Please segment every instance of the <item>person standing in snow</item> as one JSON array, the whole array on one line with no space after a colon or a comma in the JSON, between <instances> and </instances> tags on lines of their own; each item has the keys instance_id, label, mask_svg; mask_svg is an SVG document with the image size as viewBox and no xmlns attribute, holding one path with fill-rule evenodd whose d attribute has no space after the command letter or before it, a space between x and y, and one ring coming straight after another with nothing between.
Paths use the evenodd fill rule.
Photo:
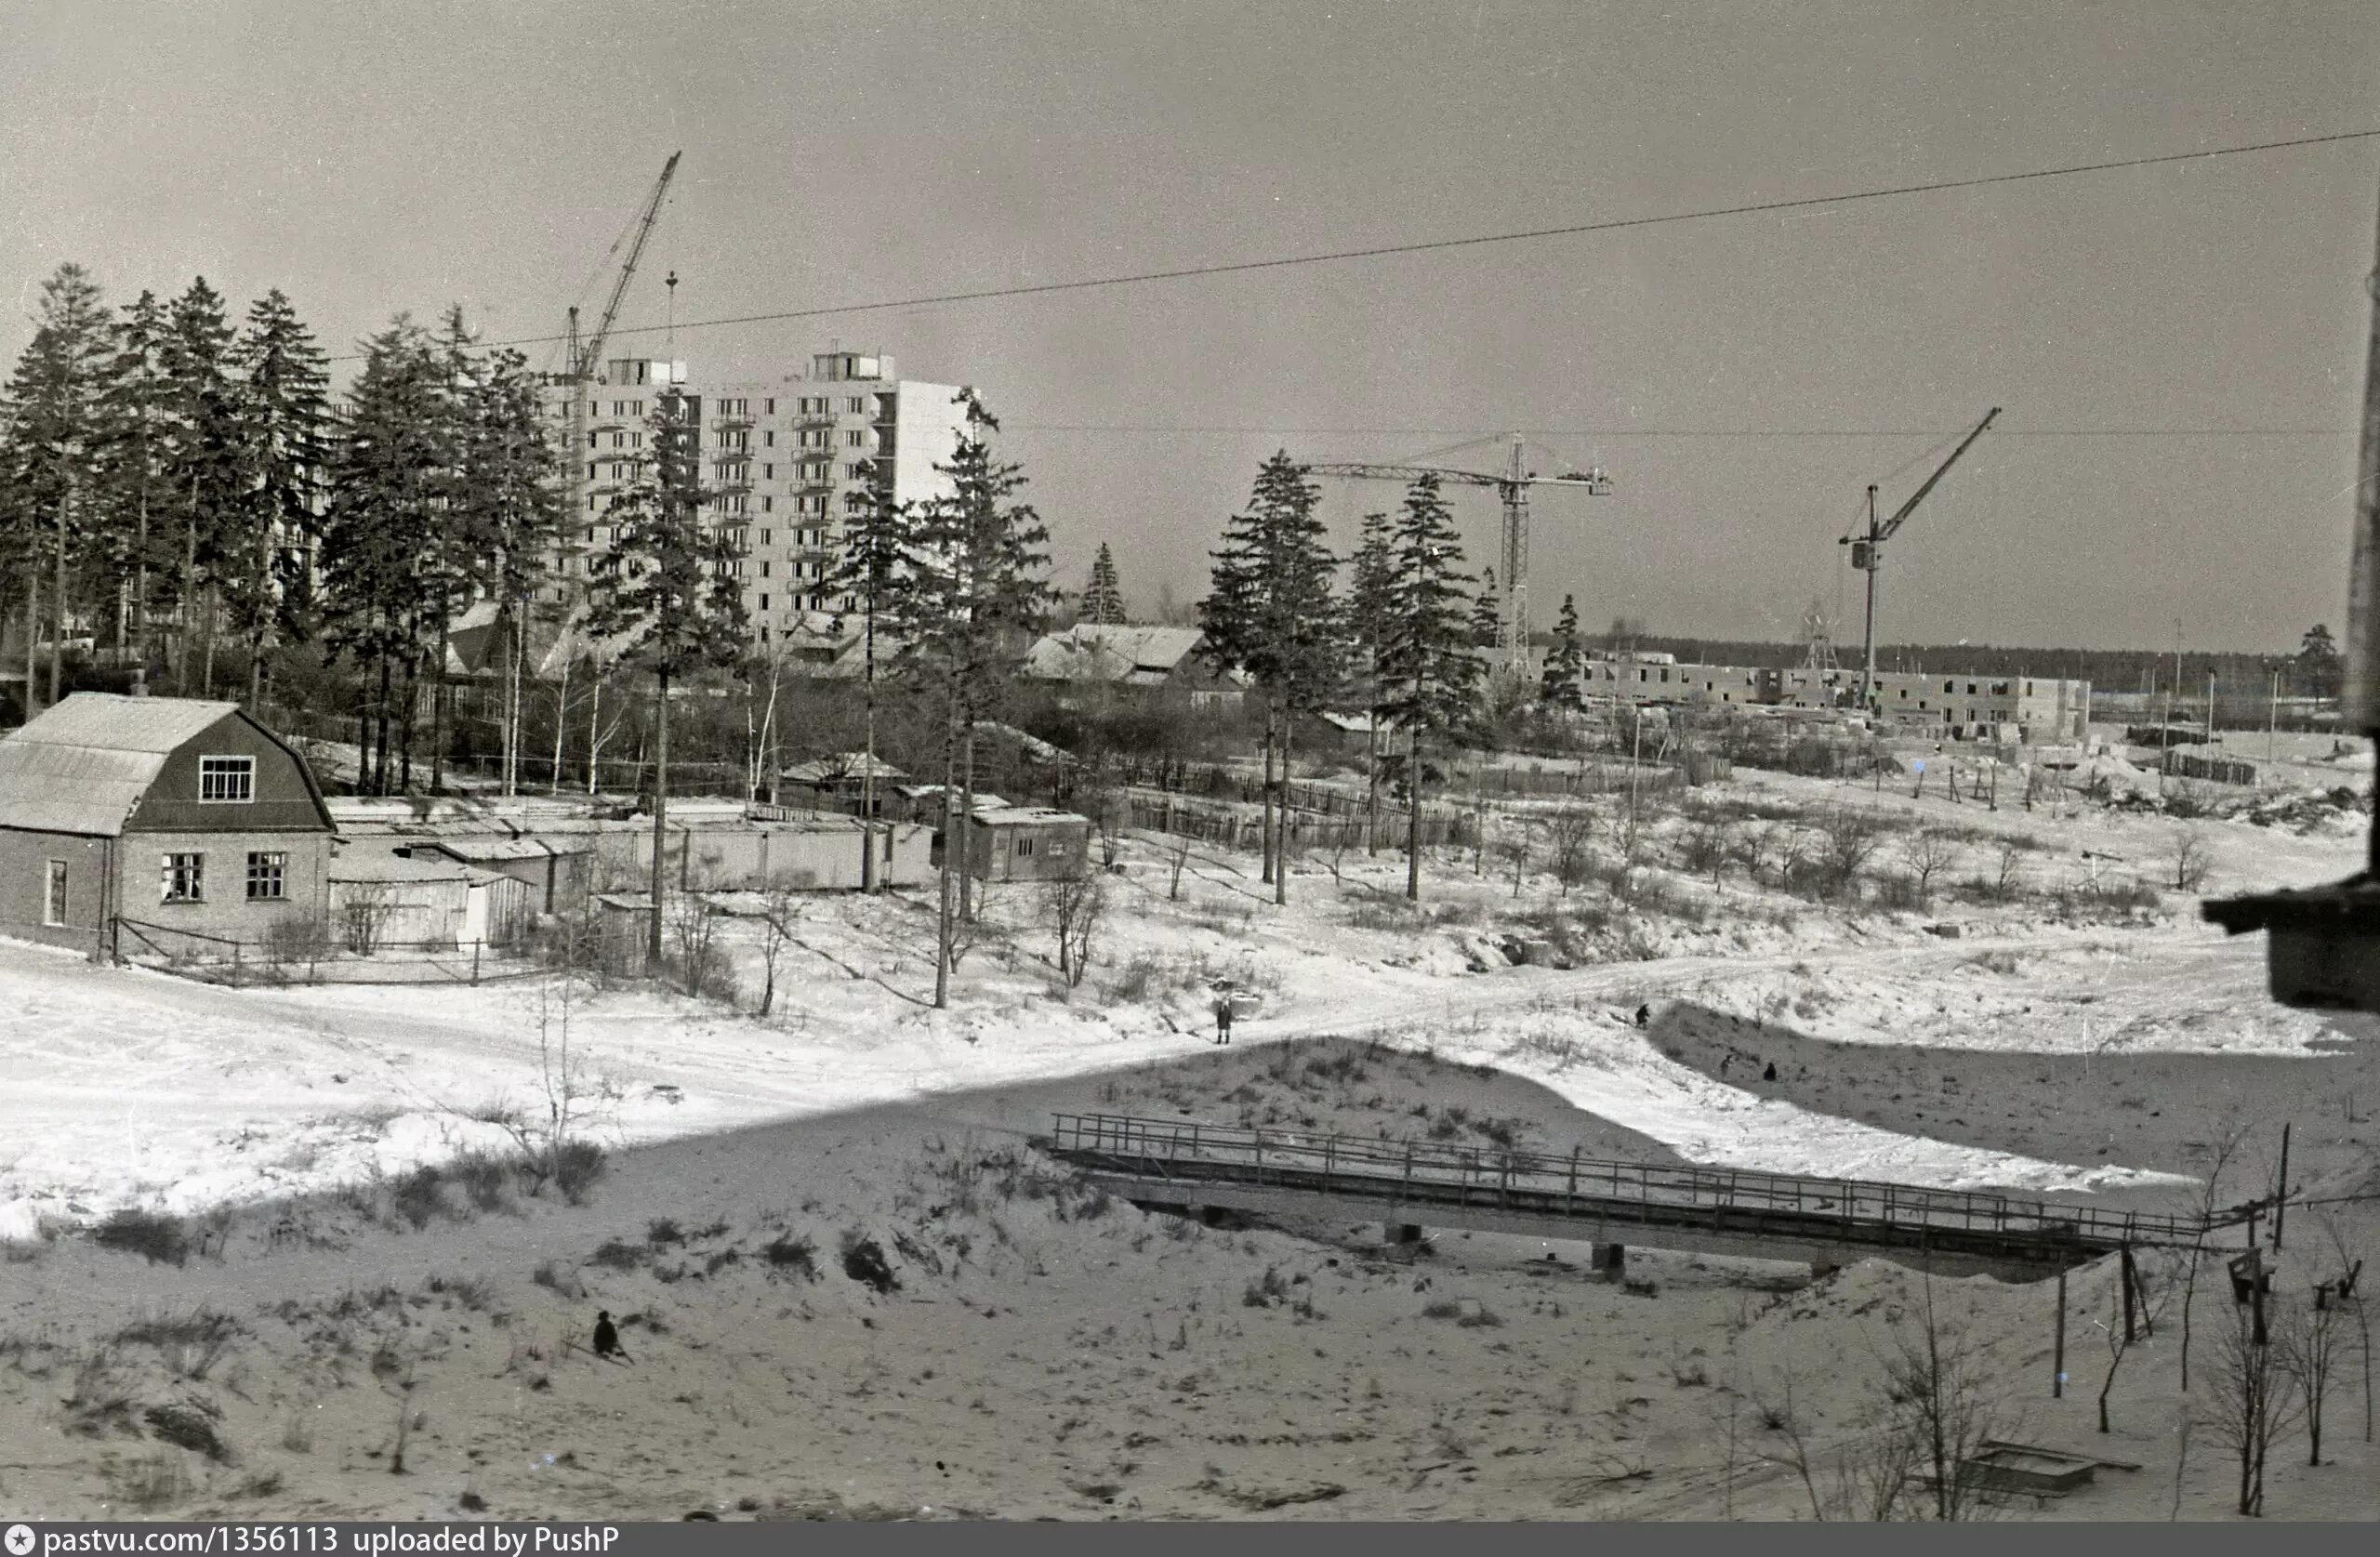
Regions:
<instances>
[{"instance_id":1,"label":"person standing in snow","mask_svg":"<svg viewBox=\"0 0 2380 1557\"><path fill-rule=\"evenodd\" d=\"M1218 1035L1218 1044L1229 1045L1234 1013L1231 1000L1227 995L1216 999L1214 1009Z\"/></svg>"}]
</instances>

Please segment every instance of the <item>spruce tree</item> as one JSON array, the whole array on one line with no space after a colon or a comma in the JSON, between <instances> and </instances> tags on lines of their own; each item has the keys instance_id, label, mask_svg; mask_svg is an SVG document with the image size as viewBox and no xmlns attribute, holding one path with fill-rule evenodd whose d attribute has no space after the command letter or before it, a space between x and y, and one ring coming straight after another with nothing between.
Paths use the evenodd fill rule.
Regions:
<instances>
[{"instance_id":1,"label":"spruce tree","mask_svg":"<svg viewBox=\"0 0 2380 1557\"><path fill-rule=\"evenodd\" d=\"M93 524L90 514L105 437L104 398L111 353L110 323L97 284L81 265L62 264L43 286L33 339L22 353L6 389L7 460L0 480L6 486L11 561L23 570L27 592L26 715L30 719L36 702L34 650L42 629L43 578L48 577L48 699L54 704L61 694L61 648L73 615L73 563Z\"/></svg>"},{"instance_id":2,"label":"spruce tree","mask_svg":"<svg viewBox=\"0 0 2380 1557\"><path fill-rule=\"evenodd\" d=\"M603 517L617 535L595 560L588 620L591 634L616 640L626 661L654 675L656 694L652 907L648 958L658 969L663 950L670 684L707 668L732 667L745 653L749 629L735 566L741 553L731 530L707 522L703 510L714 496L700 484L699 429L692 407L673 384L664 392L647 421L648 450L632 482L611 497Z\"/></svg>"},{"instance_id":3,"label":"spruce tree","mask_svg":"<svg viewBox=\"0 0 2380 1557\"><path fill-rule=\"evenodd\" d=\"M1460 541L1434 473L1414 480L1394 527L1395 570L1382 663L1388 688L1387 712L1407 734L1408 848L1408 898L1419 901L1421 799L1424 785L1423 743L1444 743L1472 724L1476 715L1481 664L1470 648L1469 609Z\"/></svg>"},{"instance_id":4,"label":"spruce tree","mask_svg":"<svg viewBox=\"0 0 2380 1557\"><path fill-rule=\"evenodd\" d=\"M145 290L117 321L107 395L107 442L101 475L106 530L105 564L115 596L116 636L119 652L131 651L146 675L153 664L150 610L152 579L173 565L171 550L159 544L170 529L155 521L171 496L165 469L172 406L165 365L168 323L164 308L152 293Z\"/></svg>"},{"instance_id":5,"label":"spruce tree","mask_svg":"<svg viewBox=\"0 0 2380 1557\"><path fill-rule=\"evenodd\" d=\"M253 480L243 521L222 545L224 593L231 623L248 645L251 665L248 698L253 706L262 698L264 649L270 640L302 640L312 633L313 554L319 538L322 482L329 429L324 356L284 294L275 288L253 304L233 356L243 375L241 404L245 467Z\"/></svg>"},{"instance_id":6,"label":"spruce tree","mask_svg":"<svg viewBox=\"0 0 2380 1557\"><path fill-rule=\"evenodd\" d=\"M430 581L438 578L453 482L443 365L427 334L402 313L385 330L366 342L364 359L332 446L319 559L325 603L324 639L377 683L358 745L370 749L364 782L374 793L388 793L391 680L401 666L410 680L419 656L421 627L431 610Z\"/></svg>"},{"instance_id":7,"label":"spruce tree","mask_svg":"<svg viewBox=\"0 0 2380 1557\"><path fill-rule=\"evenodd\" d=\"M1496 576L1493 568L1483 570L1479 589L1473 600L1469 620L1471 642L1475 649L1493 652L1501 646L1501 620Z\"/></svg>"},{"instance_id":8,"label":"spruce tree","mask_svg":"<svg viewBox=\"0 0 2380 1557\"><path fill-rule=\"evenodd\" d=\"M1078 620L1098 625L1123 625L1127 618L1117 574L1108 544L1103 543L1099 547L1080 604Z\"/></svg>"},{"instance_id":9,"label":"spruce tree","mask_svg":"<svg viewBox=\"0 0 2380 1557\"><path fill-rule=\"evenodd\" d=\"M1276 789L1273 758L1277 747L1286 781L1292 717L1319 707L1339 684L1342 653L1330 588L1337 563L1324 546L1328 531L1316 513L1319 493L1302 467L1280 450L1260 468L1247 510L1229 521L1212 564L1210 594L1200 603L1201 653L1218 666L1238 667L1256 684L1265 703L1265 877L1274 884L1276 904L1286 902L1286 795Z\"/></svg>"},{"instance_id":10,"label":"spruce tree","mask_svg":"<svg viewBox=\"0 0 2380 1557\"><path fill-rule=\"evenodd\" d=\"M1360 542L1354 555L1346 618L1355 685L1367 707L1368 853L1377 854L1381 822L1383 760L1381 747L1386 690L1380 665L1394 601L1395 558L1392 527L1386 513L1375 512L1363 518Z\"/></svg>"},{"instance_id":11,"label":"spruce tree","mask_svg":"<svg viewBox=\"0 0 2380 1557\"><path fill-rule=\"evenodd\" d=\"M522 680L528 626L534 618L551 554L565 521L557 452L550 441L535 376L519 351L501 348L478 358L461 397L461 423L454 499L471 583L497 609L494 629L504 648L503 786L507 796L518 791L522 715Z\"/></svg>"},{"instance_id":12,"label":"spruce tree","mask_svg":"<svg viewBox=\"0 0 2380 1557\"><path fill-rule=\"evenodd\" d=\"M846 519L835 569L826 585L839 602L833 628L840 635L853 614L857 615L863 657L864 769L862 775L862 891L876 891L877 714L879 619L891 605L891 595L907 564L915 526L907 506L894 502L889 485L879 485L873 501Z\"/></svg>"},{"instance_id":13,"label":"spruce tree","mask_svg":"<svg viewBox=\"0 0 2380 1557\"><path fill-rule=\"evenodd\" d=\"M1556 625L1556 647L1544 666L1540 686L1540 700L1549 706L1573 713L1583 708L1585 657L1580 640L1580 623L1574 597L1566 593Z\"/></svg>"},{"instance_id":14,"label":"spruce tree","mask_svg":"<svg viewBox=\"0 0 2380 1557\"><path fill-rule=\"evenodd\" d=\"M172 416L166 474L180 534L178 572L168 576L177 620L177 682L185 696L191 691L193 636L205 626L206 648L199 689L211 697L216 611L229 552L235 550L252 476L247 467L240 389L231 375L233 332L225 320L223 299L200 276L172 305L163 357Z\"/></svg>"},{"instance_id":15,"label":"spruce tree","mask_svg":"<svg viewBox=\"0 0 2380 1557\"><path fill-rule=\"evenodd\" d=\"M945 722L944 836L946 840L939 905L935 1005L946 1006L955 933L952 872L956 868L962 895L968 881L975 728L1005 689L1025 650L1044 627L1055 595L1041 575L1047 565L1048 530L1031 506L1011 500L1026 483L1021 467L998 459L990 441L999 425L972 390L959 391L967 418L950 460L935 466L950 490L919 506L902 565L891 581L879 614L900 645L892 669L932 694ZM962 790L954 807L954 775Z\"/></svg>"}]
</instances>

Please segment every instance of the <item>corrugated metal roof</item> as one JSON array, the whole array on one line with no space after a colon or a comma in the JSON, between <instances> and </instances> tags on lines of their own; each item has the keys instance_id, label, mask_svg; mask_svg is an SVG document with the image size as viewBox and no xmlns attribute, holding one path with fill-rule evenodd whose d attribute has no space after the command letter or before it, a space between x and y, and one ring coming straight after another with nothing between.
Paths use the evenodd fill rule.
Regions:
<instances>
[{"instance_id":1,"label":"corrugated metal roof","mask_svg":"<svg viewBox=\"0 0 2380 1557\"><path fill-rule=\"evenodd\" d=\"M231 703L76 693L0 741L0 825L83 836L117 837L171 753L238 709Z\"/></svg>"},{"instance_id":2,"label":"corrugated metal roof","mask_svg":"<svg viewBox=\"0 0 2380 1557\"><path fill-rule=\"evenodd\" d=\"M225 718L239 713L236 703L126 695L84 692L72 694L7 737L9 743L23 741L165 756Z\"/></svg>"},{"instance_id":3,"label":"corrugated metal roof","mask_svg":"<svg viewBox=\"0 0 2380 1557\"><path fill-rule=\"evenodd\" d=\"M475 873L458 862L435 855L406 857L377 848L368 847L342 851L327 869L328 879L334 882L424 882L470 880Z\"/></svg>"}]
</instances>

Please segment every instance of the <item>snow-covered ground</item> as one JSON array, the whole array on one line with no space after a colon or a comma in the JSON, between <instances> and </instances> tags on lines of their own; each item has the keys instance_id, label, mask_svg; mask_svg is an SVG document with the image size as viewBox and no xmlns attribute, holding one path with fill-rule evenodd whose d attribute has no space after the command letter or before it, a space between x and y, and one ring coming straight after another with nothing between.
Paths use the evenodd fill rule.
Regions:
<instances>
[{"instance_id":1,"label":"snow-covered ground","mask_svg":"<svg viewBox=\"0 0 2380 1557\"><path fill-rule=\"evenodd\" d=\"M1068 993L1055 980L1031 887L999 890L989 912L1014 933L970 955L951 1010L931 1010L930 919L922 903L819 897L780 964L777 1009L768 1020L646 990L564 993L552 980L482 986L221 989L17 944L0 945L0 1238L30 1235L44 1216L82 1221L131 1202L178 1209L323 1188L506 1141L486 1116L505 1107L542 1116L553 1076L568 1072L597 1131L619 1144L1089 1073L1195 1053L1210 1041L1209 981L1221 975L1263 995L1237 1042L1357 1033L1508 1070L1696 1159L1741 1167L1967 1187L2100 1189L2164 1178L2117 1162L2084 1168L1905 1135L1758 1095L1673 1061L1632 1020L1639 1003L1671 999L1835 1039L2062 1052L2308 1052L2327 1024L2264 999L2260 941L2225 942L2182 901L2154 928L2062 927L2024 910L1962 909L1958 941L1921 933L1928 916L1844 917L1723 880L1705 923L1640 926L1650 958L1567 970L1501 966L1492 917L1512 907L1509 882L1443 861L1428 884L1448 922L1414 930L1391 902L1400 868L1388 855L1301 867L1288 909L1274 909L1246 857L1194 859L1173 901L1160 849L1129 845L1091 982ZM2149 876L2180 832L2173 821L2088 811L2063 818L1749 773L1730 792L1814 807L1856 802L2040 840L2025 866L2041 886L2115 865ZM2361 839L2347 825L2306 837L2234 822L2201 825L2217 891L2325 879L2351 870ZM755 920L730 930L747 993L760 986ZM1554 902L1550 882L1527 881L1522 906Z\"/></svg>"}]
</instances>

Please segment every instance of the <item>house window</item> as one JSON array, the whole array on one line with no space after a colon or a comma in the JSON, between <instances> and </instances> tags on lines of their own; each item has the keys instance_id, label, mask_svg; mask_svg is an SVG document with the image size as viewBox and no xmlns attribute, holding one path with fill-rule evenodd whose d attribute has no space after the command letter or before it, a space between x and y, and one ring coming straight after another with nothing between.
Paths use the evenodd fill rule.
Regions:
<instances>
[{"instance_id":1,"label":"house window","mask_svg":"<svg viewBox=\"0 0 2380 1557\"><path fill-rule=\"evenodd\" d=\"M209 803L236 803L253 801L255 758L245 756L214 756L201 758L200 801Z\"/></svg>"},{"instance_id":2,"label":"house window","mask_svg":"<svg viewBox=\"0 0 2380 1557\"><path fill-rule=\"evenodd\" d=\"M845 433L844 441L847 447L864 447L866 435L864 430L853 429Z\"/></svg>"},{"instance_id":3,"label":"house window","mask_svg":"<svg viewBox=\"0 0 2380 1557\"><path fill-rule=\"evenodd\" d=\"M1013 851L1018 857L1030 856L1034 851L1035 839L1028 836L1019 836L1014 839Z\"/></svg>"},{"instance_id":4,"label":"house window","mask_svg":"<svg viewBox=\"0 0 2380 1557\"><path fill-rule=\"evenodd\" d=\"M47 861L47 876L44 923L52 926L64 926L67 922L67 884L68 862L61 860Z\"/></svg>"},{"instance_id":5,"label":"house window","mask_svg":"<svg viewBox=\"0 0 2380 1557\"><path fill-rule=\"evenodd\" d=\"M863 397L851 397L846 400L847 412L853 414L864 414L866 409L866 400Z\"/></svg>"},{"instance_id":6,"label":"house window","mask_svg":"<svg viewBox=\"0 0 2380 1557\"><path fill-rule=\"evenodd\" d=\"M280 901L285 899L286 853L252 851L246 855L246 896L249 901Z\"/></svg>"},{"instance_id":7,"label":"house window","mask_svg":"<svg viewBox=\"0 0 2380 1557\"><path fill-rule=\"evenodd\" d=\"M203 879L203 854L193 853L166 853L162 856L162 885L161 901L166 903L185 903L204 901Z\"/></svg>"}]
</instances>

